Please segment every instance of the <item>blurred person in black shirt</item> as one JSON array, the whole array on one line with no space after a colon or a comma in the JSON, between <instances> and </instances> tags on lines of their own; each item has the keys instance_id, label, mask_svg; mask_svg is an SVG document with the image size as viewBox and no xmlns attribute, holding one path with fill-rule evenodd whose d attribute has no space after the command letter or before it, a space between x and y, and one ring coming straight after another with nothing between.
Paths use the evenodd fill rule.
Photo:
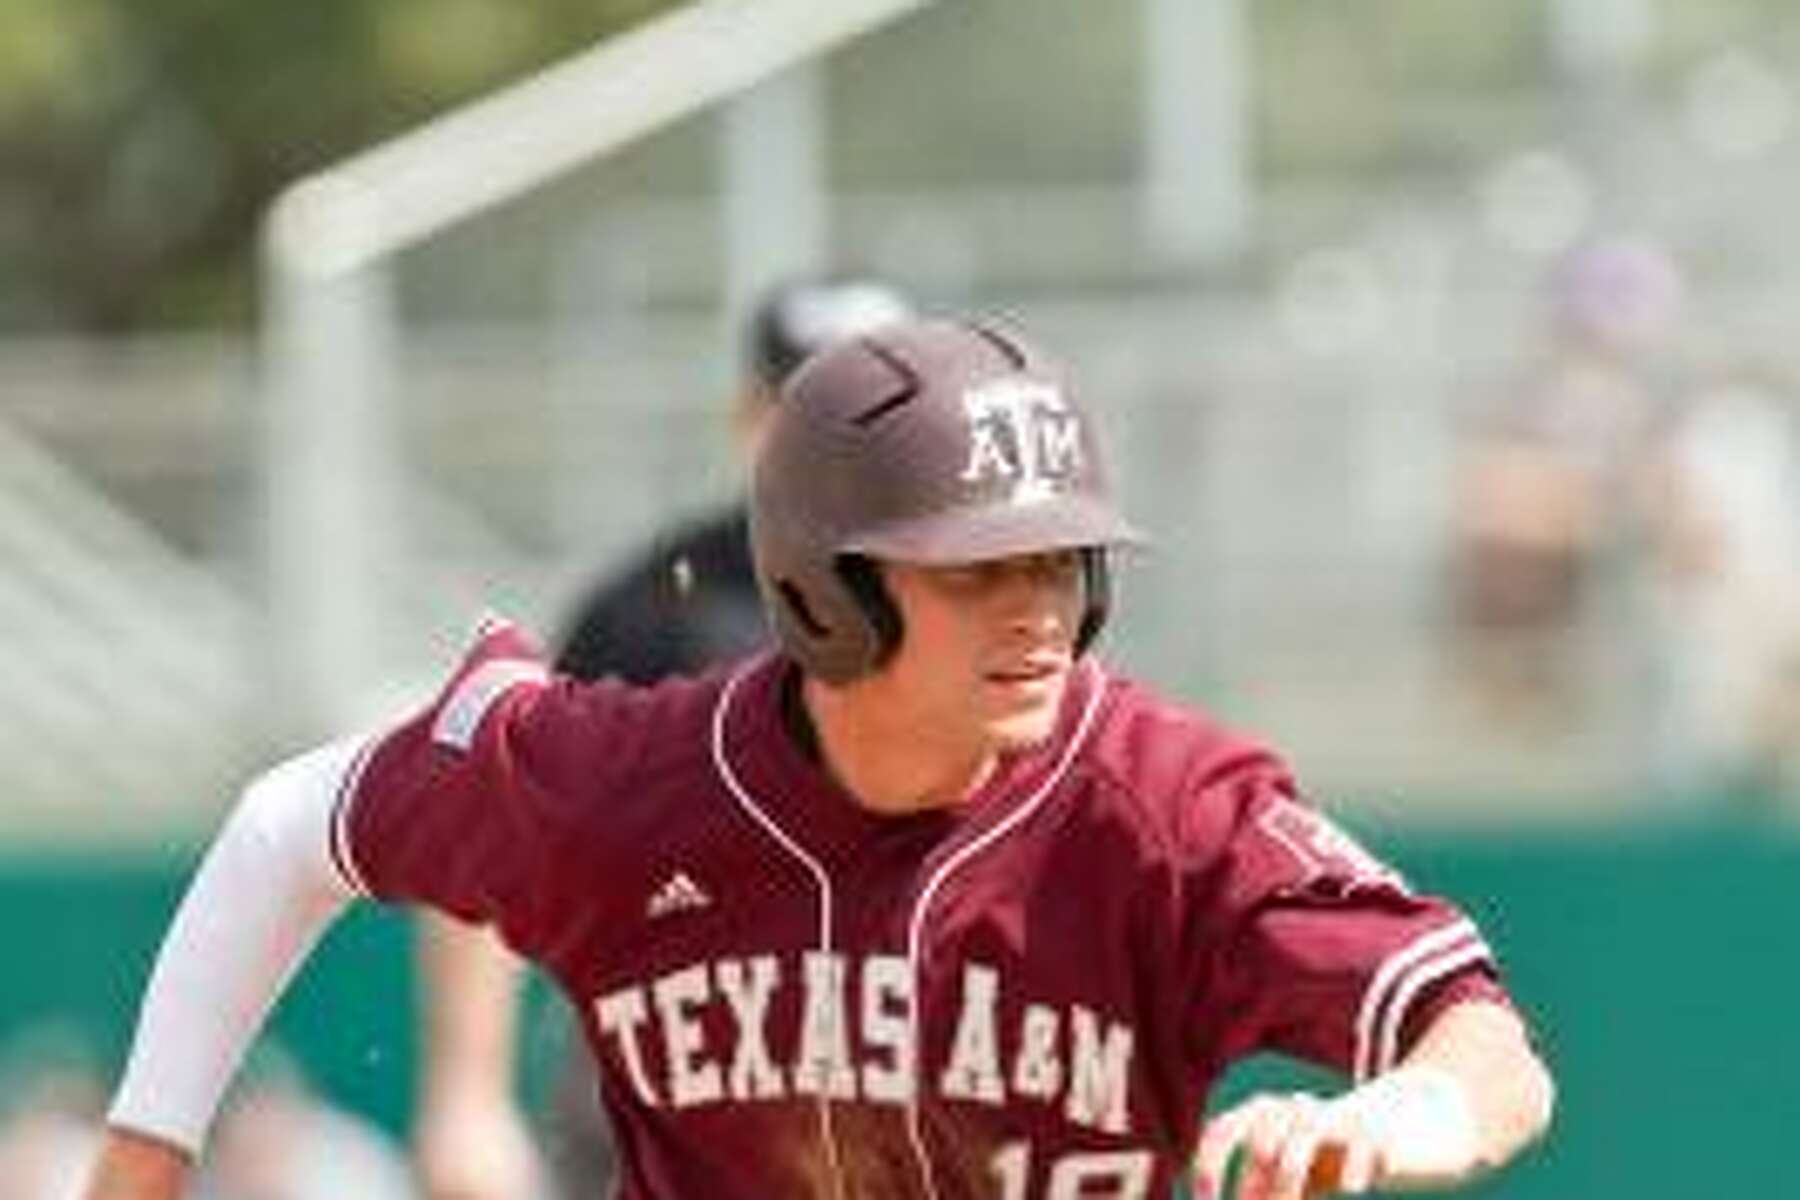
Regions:
<instances>
[{"instance_id":1,"label":"blurred person in black shirt","mask_svg":"<svg viewBox=\"0 0 1800 1200\"><path fill-rule=\"evenodd\" d=\"M623 572L602 581L585 599L560 642L555 666L563 673L586 679L612 674L643 685L676 673L693 673L760 647L768 637L752 571L745 507L740 503L661 536ZM910 305L894 289L873 280L849 279L792 282L773 291L756 309L746 339L745 381L734 404L734 424L746 457L785 378L811 354L831 342L880 327L910 315Z\"/></svg>"},{"instance_id":2,"label":"blurred person in black shirt","mask_svg":"<svg viewBox=\"0 0 1800 1200\"><path fill-rule=\"evenodd\" d=\"M553 1192L511 1093L518 965L491 934L432 916L422 931L421 962L425 988L424 1077L415 1130L415 1152L427 1200L530 1200ZM602 578L584 597L559 640L555 663L560 672L586 680L613 674L643 685L673 674L692 674L760 648L769 638L752 567L746 507L742 502L661 535L621 571ZM735 431L747 460L786 378L818 349L912 316L912 305L894 288L873 279L848 277L794 281L774 289L756 308L746 331L744 380L732 408ZM560 1191L570 1197L606 1194L616 1171L612 1142L598 1097L592 1060L577 1049L567 1055L543 1143Z\"/></svg>"}]
</instances>

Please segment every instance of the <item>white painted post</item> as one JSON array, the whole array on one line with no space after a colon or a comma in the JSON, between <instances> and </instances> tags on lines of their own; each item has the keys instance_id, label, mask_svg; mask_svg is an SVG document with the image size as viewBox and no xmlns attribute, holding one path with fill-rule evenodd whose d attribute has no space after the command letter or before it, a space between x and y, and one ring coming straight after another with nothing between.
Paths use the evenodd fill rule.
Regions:
<instances>
[{"instance_id":1,"label":"white painted post","mask_svg":"<svg viewBox=\"0 0 1800 1200\"><path fill-rule=\"evenodd\" d=\"M390 278L382 260L344 268L310 253L309 247L355 236L345 229L319 238L313 223L355 223L368 217L357 208L361 198L348 190L340 194L310 193L272 218L265 247L270 315L263 365L269 395L261 428L259 469L264 482L266 641L276 699L271 715L285 736L313 738L342 732L364 716L358 708L380 686L379 623L384 609L379 577L395 549L393 483L397 470L390 427L393 393L394 325Z\"/></svg>"},{"instance_id":2,"label":"white painted post","mask_svg":"<svg viewBox=\"0 0 1800 1200\"><path fill-rule=\"evenodd\" d=\"M720 101L725 101L930 2L908 0L693 0L652 21L290 186L274 203L265 222L264 268L269 307L267 406L261 463L267 560L264 587L279 716L297 735L332 732L367 715L360 710L384 690L378 651L388 595L379 577L391 548L398 469L388 428L396 350L389 264L402 251ZM779 210L823 189L814 169L793 164L817 160L816 105L803 72L790 94L777 87L745 112L752 127L783 126L772 149L795 192L765 195L757 190L779 173L759 171L744 195L746 230L774 225ZM820 214L790 209L795 255L823 228Z\"/></svg>"},{"instance_id":3,"label":"white painted post","mask_svg":"<svg viewBox=\"0 0 1800 1200\"><path fill-rule=\"evenodd\" d=\"M1551 38L1557 60L1574 75L1590 77L1632 73L1645 60L1654 40L1656 21L1651 0L1558 0L1550 6Z\"/></svg>"},{"instance_id":4,"label":"white painted post","mask_svg":"<svg viewBox=\"0 0 1800 1200\"><path fill-rule=\"evenodd\" d=\"M827 264L829 236L822 70L811 62L790 69L743 93L726 107L721 120L722 232L724 243L724 312L733 329L766 288L783 278L820 271Z\"/></svg>"},{"instance_id":5,"label":"white painted post","mask_svg":"<svg viewBox=\"0 0 1800 1200\"><path fill-rule=\"evenodd\" d=\"M1245 245L1255 217L1249 153L1249 65L1244 0L1144 0L1144 219L1153 242L1160 250L1186 261L1206 261L1228 256Z\"/></svg>"}]
</instances>

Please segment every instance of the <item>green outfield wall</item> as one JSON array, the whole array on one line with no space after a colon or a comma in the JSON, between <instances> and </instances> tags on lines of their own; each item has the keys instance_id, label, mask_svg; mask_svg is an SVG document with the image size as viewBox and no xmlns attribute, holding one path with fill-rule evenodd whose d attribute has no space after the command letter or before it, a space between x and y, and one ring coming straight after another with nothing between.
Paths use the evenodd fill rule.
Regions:
<instances>
[{"instance_id":1,"label":"green outfield wall","mask_svg":"<svg viewBox=\"0 0 1800 1200\"><path fill-rule=\"evenodd\" d=\"M1562 1089L1554 1137L1530 1161L1477 1194L1523 1200L1588 1200L1613 1197L1800 1196L1800 834L1734 828L1619 835L1410 836L1382 840L1381 849L1422 887L1454 894L1475 912L1504 959L1515 994L1532 1010ZM122 1057L139 989L192 857L174 853L128 857L53 855L0 860L0 919L13 954L0 984L0 1050L81 1038L108 1071ZM276 1014L271 1035L297 1054L320 1089L397 1131L404 1123L416 1045L409 923L398 915L366 906L336 929ZM555 1057L556 1033L529 1034L525 1087L537 1087ZM1234 1088L1288 1073L1259 1063Z\"/></svg>"}]
</instances>

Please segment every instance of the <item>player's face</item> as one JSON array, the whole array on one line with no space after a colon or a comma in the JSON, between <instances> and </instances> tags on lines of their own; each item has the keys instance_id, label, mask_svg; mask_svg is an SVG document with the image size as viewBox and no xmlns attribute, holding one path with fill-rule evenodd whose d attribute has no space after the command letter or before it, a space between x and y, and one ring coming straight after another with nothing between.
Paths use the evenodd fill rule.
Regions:
<instances>
[{"instance_id":1,"label":"player's face","mask_svg":"<svg viewBox=\"0 0 1800 1200\"><path fill-rule=\"evenodd\" d=\"M1067 550L948 566L884 563L884 578L901 614L904 632L899 649L881 674L882 688L896 704L931 717L947 733L974 737L994 748L1015 747L1044 739L1052 730L1074 658L1074 644L1085 597L1080 552Z\"/></svg>"}]
</instances>

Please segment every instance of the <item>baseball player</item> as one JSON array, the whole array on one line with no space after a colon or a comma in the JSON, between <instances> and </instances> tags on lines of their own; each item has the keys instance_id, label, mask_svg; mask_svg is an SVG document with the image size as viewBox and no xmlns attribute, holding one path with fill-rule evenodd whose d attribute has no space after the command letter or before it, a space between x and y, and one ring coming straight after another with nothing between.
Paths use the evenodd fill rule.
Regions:
<instances>
[{"instance_id":1,"label":"baseball player","mask_svg":"<svg viewBox=\"0 0 1800 1200\"><path fill-rule=\"evenodd\" d=\"M826 350L791 379L757 456L750 493L753 559L779 648L713 674L642 687L553 676L517 628L487 624L434 702L402 725L293 758L251 785L198 872L158 958L88 1200L169 1200L177 1195L231 1069L295 962L351 896L423 904L494 926L511 946L549 971L579 1011L621 1147L624 1197L1140 1197L1162 1195L1192 1166L1202 1193L1216 1196L1236 1159L1239 1197L1289 1200L1326 1189L1453 1187L1504 1164L1548 1125L1552 1089L1476 926L1447 903L1416 892L1306 803L1278 756L1111 672L1090 652L1109 612L1108 553L1138 538L1111 503L1093 430L1062 373L1021 337L984 325L912 321ZM1232 1062L1271 1049L1342 1068L1355 1082L1336 1097L1266 1094L1203 1122L1209 1089Z\"/></svg>"},{"instance_id":2,"label":"baseball player","mask_svg":"<svg viewBox=\"0 0 1800 1200\"><path fill-rule=\"evenodd\" d=\"M434 918L423 925L420 957L426 1017L419 1112L415 1121L415 1156L428 1200L523 1200L542 1191L536 1151L512 1090L517 1016L518 964L489 935L448 918ZM584 680L613 674L638 685L701 670L763 648L769 639L752 564L747 507L740 501L658 538L620 574L601 579L581 601L554 658L555 670ZM737 442L752 451L785 379L812 354L837 341L883 328L914 315L911 303L889 284L861 274L789 279L756 304L744 336L744 382L734 399L732 414ZM599 1102L592 1058L572 1053L555 1091L544 1144L551 1169L569 1196L600 1195L616 1172L616 1153Z\"/></svg>"}]
</instances>

